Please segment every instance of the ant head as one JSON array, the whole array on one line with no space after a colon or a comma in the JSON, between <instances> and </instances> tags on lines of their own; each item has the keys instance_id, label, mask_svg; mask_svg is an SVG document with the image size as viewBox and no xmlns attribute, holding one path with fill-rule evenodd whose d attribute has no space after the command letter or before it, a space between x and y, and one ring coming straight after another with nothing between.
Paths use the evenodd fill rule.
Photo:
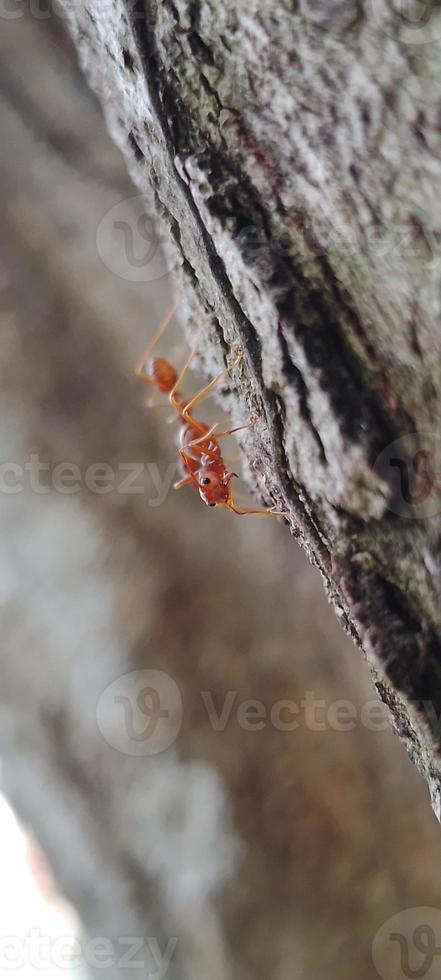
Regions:
<instances>
[{"instance_id":1,"label":"ant head","mask_svg":"<svg viewBox=\"0 0 441 980\"><path fill-rule=\"evenodd\" d=\"M164 358L158 357L153 358L149 367L149 372L151 375L160 391L167 393L171 391L177 380L177 373L170 363Z\"/></svg>"},{"instance_id":2,"label":"ant head","mask_svg":"<svg viewBox=\"0 0 441 980\"><path fill-rule=\"evenodd\" d=\"M238 475L234 473L229 473L225 471L225 467L221 461L211 461L202 465L198 472L198 477L199 493L202 500L209 506L229 505L231 499L231 493L230 484L232 477Z\"/></svg>"}]
</instances>

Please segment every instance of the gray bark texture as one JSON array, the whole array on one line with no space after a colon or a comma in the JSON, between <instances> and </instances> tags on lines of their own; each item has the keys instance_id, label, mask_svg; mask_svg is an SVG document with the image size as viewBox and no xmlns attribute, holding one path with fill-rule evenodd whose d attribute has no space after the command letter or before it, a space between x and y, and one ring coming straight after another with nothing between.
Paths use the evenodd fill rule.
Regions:
<instances>
[{"instance_id":1,"label":"gray bark texture","mask_svg":"<svg viewBox=\"0 0 441 980\"><path fill-rule=\"evenodd\" d=\"M0 212L3 220L0 246L0 788L45 854L63 894L78 911L85 976L104 980L404 980L399 933L408 941L413 972L425 970L432 952L421 953L415 942L436 927L436 947L426 980L438 970L441 838L424 783L389 727L389 711L376 700L369 671L327 604L317 570L294 544L282 520L237 517L205 507L191 487L174 492L178 456L167 412L146 409L146 387L133 368L171 301L172 276L165 276L162 258L140 266L146 243L137 230L139 200L120 154L106 133L98 104L79 73L62 17L38 17L33 1L0 30ZM257 488L292 508L297 498L280 461L270 466L272 444L263 420L286 401L286 434L298 427L304 467L309 443L296 392L277 360L278 332L259 321L256 293L256 327L261 331L265 384L253 372L259 343L248 343L237 315L206 318L197 342L209 374L235 359L229 350L240 343L246 356L224 398L238 422L251 410L262 419L244 445ZM178 728L157 726L163 745L135 709L152 670L164 708L177 687L183 711ZM186 340L172 325L161 341L161 351L178 365L186 360ZM333 517L331 583L339 581L337 542L348 543L341 506ZM422 536L427 525L385 513L383 526ZM87 476L97 464L113 470L109 492L98 492ZM109 8L100 28L110 45L119 37ZM98 940L114 950L97 964L86 948ZM124 236L127 223L134 233L135 264L128 267ZM14 936L7 910L0 923L0 948ZM62 486L60 470L76 467L78 488ZM309 503L318 521L333 485ZM182 220L195 265L208 261L206 246L195 251ZM308 368L308 405L317 405L309 391L320 372ZM202 418L221 414L208 400L200 408ZM135 465L137 493L122 489ZM172 206L177 178L161 198ZM303 538L309 531L300 517L292 524ZM133 712L130 726L123 708L130 693ZM193 309L190 284L184 279L183 297ZM137 176L147 188L147 172L142 162ZM261 284L271 316L270 288ZM240 281L258 275L248 265ZM114 63L102 52L101 71ZM293 349L295 330L283 327ZM353 520L359 543L363 522ZM277 375L280 399L270 390ZM201 382L188 379L185 392Z\"/></svg>"},{"instance_id":2,"label":"gray bark texture","mask_svg":"<svg viewBox=\"0 0 441 980\"><path fill-rule=\"evenodd\" d=\"M287 515L292 531L321 572L338 616L370 660L380 695L390 707L413 759L429 781L435 811L440 813L438 716L441 710L439 512L440 333L439 326L441 269L436 248L440 228L439 95L441 12L437 7L402 11L381 1L330 4L325 0L276 0L270 3L205 0L136 3L90 0L70 12L70 25L89 80L102 99L113 134L125 152L138 185L153 196L179 253L187 304L205 315L200 358L208 374L233 361L237 346L245 353L240 367L233 371L228 405L235 421L254 413L258 421L242 441L251 483L267 502L274 501Z\"/></svg>"}]
</instances>

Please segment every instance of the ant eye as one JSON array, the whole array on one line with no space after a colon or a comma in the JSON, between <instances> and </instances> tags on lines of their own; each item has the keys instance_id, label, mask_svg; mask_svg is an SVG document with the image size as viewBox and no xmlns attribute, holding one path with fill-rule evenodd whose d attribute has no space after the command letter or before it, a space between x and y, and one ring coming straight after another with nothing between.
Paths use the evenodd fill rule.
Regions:
<instances>
[{"instance_id":1,"label":"ant eye","mask_svg":"<svg viewBox=\"0 0 441 980\"><path fill-rule=\"evenodd\" d=\"M210 482L211 482L209 477L204 477L200 479L200 484L205 486L210 484Z\"/></svg>"}]
</instances>

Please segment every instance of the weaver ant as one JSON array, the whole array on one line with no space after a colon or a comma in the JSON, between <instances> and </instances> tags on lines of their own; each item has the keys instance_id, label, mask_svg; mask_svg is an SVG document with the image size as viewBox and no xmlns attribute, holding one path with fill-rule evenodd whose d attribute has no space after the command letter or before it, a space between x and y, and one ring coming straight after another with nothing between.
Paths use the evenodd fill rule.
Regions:
<instances>
[{"instance_id":1,"label":"weaver ant","mask_svg":"<svg viewBox=\"0 0 441 980\"><path fill-rule=\"evenodd\" d=\"M210 426L194 418L191 410L205 398L226 373L225 369L220 372L194 396L189 400L183 397L179 389L195 352L191 352L179 375L170 362L164 358L152 355L161 337L170 323L177 306L175 301L150 342L140 361L136 370L137 376L156 387L160 392L167 395L180 423L179 438L180 447L179 451L184 473L183 478L174 484L175 490L191 484L196 487L202 500L210 507L222 506L239 515L252 514L264 516L269 515L282 515L274 508L245 508L237 506L232 496L231 481L237 474L228 470L223 460L219 440L249 426L252 422L222 431L217 431L220 422ZM243 356L239 352L235 364ZM149 374L145 370L147 363Z\"/></svg>"}]
</instances>

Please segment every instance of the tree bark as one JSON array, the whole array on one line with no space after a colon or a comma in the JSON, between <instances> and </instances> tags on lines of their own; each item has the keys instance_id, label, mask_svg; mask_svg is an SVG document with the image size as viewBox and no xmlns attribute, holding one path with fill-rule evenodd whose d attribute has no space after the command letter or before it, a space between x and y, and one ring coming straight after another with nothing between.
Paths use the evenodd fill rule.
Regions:
<instances>
[{"instance_id":1,"label":"tree bark","mask_svg":"<svg viewBox=\"0 0 441 980\"><path fill-rule=\"evenodd\" d=\"M434 810L440 818L439 716L441 711L440 589L440 351L439 320L441 279L438 247L441 216L437 81L441 12L437 7L412 22L379 0L363 3L275 0L271 3L198 0L161 3L89 0L69 11L70 26L87 76L103 102L112 134L125 152L130 170L143 192L151 194L178 250L186 306L204 313L203 335L199 334L200 359L208 375L233 362L237 346L245 353L239 366L231 369L231 390L223 395L235 421L254 415L257 421L242 439L250 485L285 512L294 535L320 570L339 619L368 657L379 693L389 706L412 757L429 782Z\"/></svg>"}]
</instances>

